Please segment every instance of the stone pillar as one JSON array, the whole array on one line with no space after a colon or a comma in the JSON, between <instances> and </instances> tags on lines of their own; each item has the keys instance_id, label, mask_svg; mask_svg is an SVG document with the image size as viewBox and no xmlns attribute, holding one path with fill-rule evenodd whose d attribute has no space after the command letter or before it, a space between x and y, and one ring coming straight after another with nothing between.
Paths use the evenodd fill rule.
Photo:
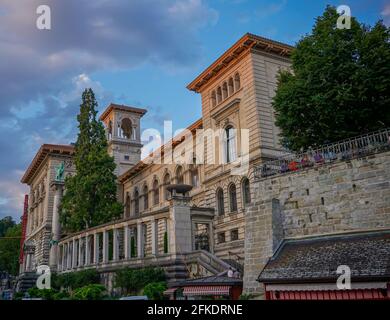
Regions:
<instances>
[{"instance_id":1,"label":"stone pillar","mask_svg":"<svg viewBox=\"0 0 390 320\"><path fill-rule=\"evenodd\" d=\"M151 221L151 233L152 251L152 255L156 256L158 252L158 233L157 220L153 218Z\"/></svg>"},{"instance_id":2,"label":"stone pillar","mask_svg":"<svg viewBox=\"0 0 390 320\"><path fill-rule=\"evenodd\" d=\"M138 258L144 257L143 256L143 231L142 224L143 223L139 222L137 224L137 254Z\"/></svg>"},{"instance_id":3,"label":"stone pillar","mask_svg":"<svg viewBox=\"0 0 390 320\"><path fill-rule=\"evenodd\" d=\"M173 254L180 254L192 251L192 228L189 202L190 198L185 196L173 195L171 201L170 216L168 232L169 240L169 252Z\"/></svg>"},{"instance_id":4,"label":"stone pillar","mask_svg":"<svg viewBox=\"0 0 390 320\"><path fill-rule=\"evenodd\" d=\"M72 268L76 268L77 266L77 246L76 239L73 239L72 260Z\"/></svg>"},{"instance_id":5,"label":"stone pillar","mask_svg":"<svg viewBox=\"0 0 390 320\"><path fill-rule=\"evenodd\" d=\"M108 248L109 240L109 236L108 231L104 231L103 234L103 263L107 263L108 261L109 255L108 257L109 252Z\"/></svg>"},{"instance_id":6,"label":"stone pillar","mask_svg":"<svg viewBox=\"0 0 390 320\"><path fill-rule=\"evenodd\" d=\"M114 229L113 232L113 261L118 261L119 259L119 231L118 229Z\"/></svg>"},{"instance_id":7,"label":"stone pillar","mask_svg":"<svg viewBox=\"0 0 390 320\"><path fill-rule=\"evenodd\" d=\"M129 226L125 226L124 229L124 255L125 259L129 259L130 257L130 230Z\"/></svg>"},{"instance_id":8,"label":"stone pillar","mask_svg":"<svg viewBox=\"0 0 390 320\"><path fill-rule=\"evenodd\" d=\"M62 265L61 269L63 272L66 268L66 253L67 247L66 249L66 244L63 244L62 247Z\"/></svg>"},{"instance_id":9,"label":"stone pillar","mask_svg":"<svg viewBox=\"0 0 390 320\"><path fill-rule=\"evenodd\" d=\"M85 266L87 266L91 264L91 250L90 245L91 243L89 235L88 234L85 238L84 243L85 241Z\"/></svg>"},{"instance_id":10,"label":"stone pillar","mask_svg":"<svg viewBox=\"0 0 390 320\"><path fill-rule=\"evenodd\" d=\"M268 199L262 200L263 195L259 196L261 191L259 188L256 188L254 193L258 195L257 199L261 199L255 202L246 210L245 217L245 238L244 247L245 259L243 283L243 293L257 294L264 299L264 288L257 280L258 275L277 248L283 237L283 229L279 201L275 199Z\"/></svg>"},{"instance_id":11,"label":"stone pillar","mask_svg":"<svg viewBox=\"0 0 390 320\"><path fill-rule=\"evenodd\" d=\"M100 234L96 233L94 235L94 264L98 264L99 262L99 235Z\"/></svg>"},{"instance_id":12,"label":"stone pillar","mask_svg":"<svg viewBox=\"0 0 390 320\"><path fill-rule=\"evenodd\" d=\"M71 269L72 267L72 260L71 251L72 245L71 247L71 242L69 241L67 245L67 269Z\"/></svg>"},{"instance_id":13,"label":"stone pillar","mask_svg":"<svg viewBox=\"0 0 390 320\"><path fill-rule=\"evenodd\" d=\"M80 237L78 240L78 265L79 267L83 267L84 266L83 255L83 238Z\"/></svg>"},{"instance_id":14,"label":"stone pillar","mask_svg":"<svg viewBox=\"0 0 390 320\"><path fill-rule=\"evenodd\" d=\"M59 211L58 209L62 199L64 182L62 181L53 181L50 186L55 191L53 207L52 222L51 239L50 244L49 265L51 270L54 271L57 269L58 257L58 243L60 239L60 230Z\"/></svg>"}]
</instances>

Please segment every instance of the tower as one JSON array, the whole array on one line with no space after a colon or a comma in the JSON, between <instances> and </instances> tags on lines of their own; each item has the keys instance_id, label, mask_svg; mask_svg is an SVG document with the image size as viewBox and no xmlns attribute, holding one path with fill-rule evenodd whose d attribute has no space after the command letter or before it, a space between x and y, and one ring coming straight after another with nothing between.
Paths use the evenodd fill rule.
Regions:
<instances>
[{"instance_id":1,"label":"tower","mask_svg":"<svg viewBox=\"0 0 390 320\"><path fill-rule=\"evenodd\" d=\"M108 142L108 152L112 157L113 155L116 166L115 173L118 177L132 167L141 160L141 150L142 146L140 138L140 119L147 111L143 109L122 105L113 104L111 103L99 118L101 119L105 125Z\"/></svg>"}]
</instances>

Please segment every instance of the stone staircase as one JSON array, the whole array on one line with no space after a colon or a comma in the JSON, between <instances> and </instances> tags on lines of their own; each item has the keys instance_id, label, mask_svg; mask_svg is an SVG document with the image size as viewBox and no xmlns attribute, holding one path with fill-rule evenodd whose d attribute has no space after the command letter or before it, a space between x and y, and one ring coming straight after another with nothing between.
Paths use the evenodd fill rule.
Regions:
<instances>
[{"instance_id":1,"label":"stone staircase","mask_svg":"<svg viewBox=\"0 0 390 320\"><path fill-rule=\"evenodd\" d=\"M36 281L38 277L38 275L34 272L26 272L19 275L16 281L16 291L24 293L25 292L30 288L35 286L36 285Z\"/></svg>"}]
</instances>

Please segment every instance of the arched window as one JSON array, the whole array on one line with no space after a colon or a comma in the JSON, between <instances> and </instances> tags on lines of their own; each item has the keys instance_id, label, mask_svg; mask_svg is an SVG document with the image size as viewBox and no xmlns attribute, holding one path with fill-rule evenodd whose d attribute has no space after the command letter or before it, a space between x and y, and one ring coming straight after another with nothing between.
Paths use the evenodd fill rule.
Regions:
<instances>
[{"instance_id":1,"label":"arched window","mask_svg":"<svg viewBox=\"0 0 390 320\"><path fill-rule=\"evenodd\" d=\"M158 205L160 201L159 198L159 190L158 181L156 180L154 180L153 185L153 203L154 205Z\"/></svg>"},{"instance_id":2,"label":"arched window","mask_svg":"<svg viewBox=\"0 0 390 320\"><path fill-rule=\"evenodd\" d=\"M125 204L125 215L126 217L130 217L130 212L131 204L130 195L127 193Z\"/></svg>"},{"instance_id":3,"label":"arched window","mask_svg":"<svg viewBox=\"0 0 390 320\"><path fill-rule=\"evenodd\" d=\"M224 197L222 188L219 188L216 193L217 201L217 209L218 215L224 215L225 212L224 207Z\"/></svg>"},{"instance_id":4,"label":"arched window","mask_svg":"<svg viewBox=\"0 0 390 320\"><path fill-rule=\"evenodd\" d=\"M211 94L211 101L212 107L215 107L216 105L216 93L214 89Z\"/></svg>"},{"instance_id":5,"label":"arched window","mask_svg":"<svg viewBox=\"0 0 390 320\"><path fill-rule=\"evenodd\" d=\"M223 99L226 99L228 96L228 87L226 82L224 82L222 88L222 95Z\"/></svg>"},{"instance_id":6,"label":"arched window","mask_svg":"<svg viewBox=\"0 0 390 320\"><path fill-rule=\"evenodd\" d=\"M233 184L232 183L229 187L229 194L230 208L230 212L236 212L237 210L237 203L236 186Z\"/></svg>"},{"instance_id":7,"label":"arched window","mask_svg":"<svg viewBox=\"0 0 390 320\"><path fill-rule=\"evenodd\" d=\"M168 173L167 173L164 178L164 194L165 200L168 200L170 195L170 193L167 189L166 187L170 184L170 177Z\"/></svg>"},{"instance_id":8,"label":"arched window","mask_svg":"<svg viewBox=\"0 0 390 320\"><path fill-rule=\"evenodd\" d=\"M244 178L242 184L243 202L245 207L249 205L251 201L250 189L250 185L249 180L248 178Z\"/></svg>"},{"instance_id":9,"label":"arched window","mask_svg":"<svg viewBox=\"0 0 390 320\"><path fill-rule=\"evenodd\" d=\"M183 184L184 182L183 172L183 168L180 166L179 166L176 171L176 180L178 184Z\"/></svg>"},{"instance_id":10,"label":"arched window","mask_svg":"<svg viewBox=\"0 0 390 320\"><path fill-rule=\"evenodd\" d=\"M237 72L234 77L234 85L235 91L239 90L241 86L240 81L240 76Z\"/></svg>"},{"instance_id":11,"label":"arched window","mask_svg":"<svg viewBox=\"0 0 390 320\"><path fill-rule=\"evenodd\" d=\"M228 126L225 130L225 155L226 163L233 162L236 158L236 141L235 130L232 126Z\"/></svg>"},{"instance_id":12,"label":"arched window","mask_svg":"<svg viewBox=\"0 0 390 320\"><path fill-rule=\"evenodd\" d=\"M144 210L148 209L149 207L149 202L148 187L145 185L143 189L143 194L144 206Z\"/></svg>"},{"instance_id":13,"label":"arched window","mask_svg":"<svg viewBox=\"0 0 390 320\"><path fill-rule=\"evenodd\" d=\"M107 129L108 135L108 139L111 139L112 137L113 131L113 127L112 122L110 119L108 125Z\"/></svg>"},{"instance_id":14,"label":"arched window","mask_svg":"<svg viewBox=\"0 0 390 320\"><path fill-rule=\"evenodd\" d=\"M228 92L229 96L233 94L234 92L234 87L233 78L229 78L228 83Z\"/></svg>"},{"instance_id":15,"label":"arched window","mask_svg":"<svg viewBox=\"0 0 390 320\"><path fill-rule=\"evenodd\" d=\"M130 119L128 118L124 118L121 122L121 130L122 134L121 136L122 138L131 139L132 135L132 131L133 131L132 127L132 123Z\"/></svg>"},{"instance_id":16,"label":"arched window","mask_svg":"<svg viewBox=\"0 0 390 320\"><path fill-rule=\"evenodd\" d=\"M135 189L134 194L134 215L139 215L139 194L138 189Z\"/></svg>"},{"instance_id":17,"label":"arched window","mask_svg":"<svg viewBox=\"0 0 390 320\"><path fill-rule=\"evenodd\" d=\"M217 90L217 103L220 103L222 100L222 92L221 87L218 87Z\"/></svg>"},{"instance_id":18,"label":"arched window","mask_svg":"<svg viewBox=\"0 0 390 320\"><path fill-rule=\"evenodd\" d=\"M191 182L192 186L196 188L197 187L199 186L199 175L198 168L194 166L191 169Z\"/></svg>"}]
</instances>

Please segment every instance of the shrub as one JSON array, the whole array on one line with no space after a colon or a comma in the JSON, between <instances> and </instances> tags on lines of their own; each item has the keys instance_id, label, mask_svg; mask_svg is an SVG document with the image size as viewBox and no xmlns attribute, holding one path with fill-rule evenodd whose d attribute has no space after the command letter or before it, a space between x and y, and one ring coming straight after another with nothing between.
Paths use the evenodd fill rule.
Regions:
<instances>
[{"instance_id":1,"label":"shrub","mask_svg":"<svg viewBox=\"0 0 390 320\"><path fill-rule=\"evenodd\" d=\"M52 286L57 289L64 288L70 289L72 290L86 286L90 284L100 284L100 276L98 272L94 269L85 270L76 272L62 274L60 275L56 274L52 276Z\"/></svg>"},{"instance_id":2,"label":"shrub","mask_svg":"<svg viewBox=\"0 0 390 320\"><path fill-rule=\"evenodd\" d=\"M55 296L58 292L57 290L53 289L38 289L37 287L33 287L27 290L28 294L31 298L41 298L45 300L55 300Z\"/></svg>"},{"instance_id":3,"label":"shrub","mask_svg":"<svg viewBox=\"0 0 390 320\"><path fill-rule=\"evenodd\" d=\"M103 285L97 284L89 284L91 285L84 286L79 288L75 290L72 296L73 299L78 300L99 300L103 299L106 296L105 291L106 293L106 289Z\"/></svg>"},{"instance_id":4,"label":"shrub","mask_svg":"<svg viewBox=\"0 0 390 320\"><path fill-rule=\"evenodd\" d=\"M161 282L165 280L165 274L163 269L159 268L147 267L148 268L136 269L128 268L122 269L117 271L115 275L114 286L117 288L121 288L124 294L132 293L136 294L148 284L154 282Z\"/></svg>"},{"instance_id":5,"label":"shrub","mask_svg":"<svg viewBox=\"0 0 390 320\"><path fill-rule=\"evenodd\" d=\"M144 293L149 299L154 300L162 300L163 298L163 293L167 288L166 282L154 282L147 284L144 288Z\"/></svg>"}]
</instances>

